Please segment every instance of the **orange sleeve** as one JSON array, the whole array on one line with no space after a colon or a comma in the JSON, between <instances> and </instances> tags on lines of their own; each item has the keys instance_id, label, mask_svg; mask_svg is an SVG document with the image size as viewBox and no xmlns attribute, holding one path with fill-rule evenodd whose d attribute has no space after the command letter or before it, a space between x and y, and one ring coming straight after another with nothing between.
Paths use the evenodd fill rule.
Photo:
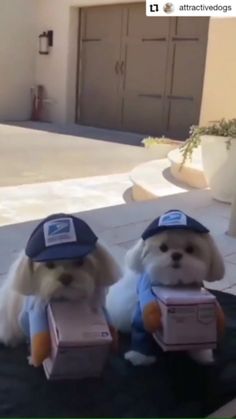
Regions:
<instances>
[{"instance_id":1,"label":"orange sleeve","mask_svg":"<svg viewBox=\"0 0 236 419\"><path fill-rule=\"evenodd\" d=\"M149 332L152 333L156 332L161 326L161 310L159 305L157 301L152 301L145 306L143 310L143 320L145 329Z\"/></svg>"},{"instance_id":2,"label":"orange sleeve","mask_svg":"<svg viewBox=\"0 0 236 419\"><path fill-rule=\"evenodd\" d=\"M31 357L32 365L36 367L41 366L44 360L50 356L51 350L51 342L50 333L48 332L43 332L36 334L33 338L31 344Z\"/></svg>"}]
</instances>

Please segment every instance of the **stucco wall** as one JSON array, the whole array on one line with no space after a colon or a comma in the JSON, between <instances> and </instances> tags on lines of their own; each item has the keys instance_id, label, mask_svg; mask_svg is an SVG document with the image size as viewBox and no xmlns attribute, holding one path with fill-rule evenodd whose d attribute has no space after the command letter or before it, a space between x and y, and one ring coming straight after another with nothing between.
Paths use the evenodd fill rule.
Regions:
<instances>
[{"instance_id":1,"label":"stucco wall","mask_svg":"<svg viewBox=\"0 0 236 419\"><path fill-rule=\"evenodd\" d=\"M60 8L57 0L39 0L38 33L49 30L53 30L53 47L52 47L49 55L41 55L37 54L36 59L36 83L44 85L47 97L53 100L52 104L48 105L50 112L49 116L52 121L65 122L66 120L66 104L67 84L68 56L71 45L69 43L69 20L70 12L69 6L65 0L60 0ZM76 35L73 42L76 43Z\"/></svg>"},{"instance_id":2,"label":"stucco wall","mask_svg":"<svg viewBox=\"0 0 236 419\"><path fill-rule=\"evenodd\" d=\"M210 121L221 119L222 117L229 118L236 117L236 18L215 19L210 20L209 34L207 54L205 75L202 102L200 119L200 123L204 124Z\"/></svg>"},{"instance_id":3,"label":"stucco wall","mask_svg":"<svg viewBox=\"0 0 236 419\"><path fill-rule=\"evenodd\" d=\"M36 0L1 0L0 3L0 121L19 120L30 119L31 102L30 89L34 82L36 50L37 46L36 29L36 15L37 11L36 4Z\"/></svg>"}]
</instances>

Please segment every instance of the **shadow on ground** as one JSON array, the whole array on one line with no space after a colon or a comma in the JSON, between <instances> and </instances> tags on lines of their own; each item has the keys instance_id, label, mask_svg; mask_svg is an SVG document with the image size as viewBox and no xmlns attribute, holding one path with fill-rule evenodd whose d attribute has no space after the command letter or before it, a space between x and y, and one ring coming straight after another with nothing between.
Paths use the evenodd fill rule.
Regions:
<instances>
[{"instance_id":1,"label":"shadow on ground","mask_svg":"<svg viewBox=\"0 0 236 419\"><path fill-rule=\"evenodd\" d=\"M39 131L44 131L54 133L86 138L111 142L124 144L136 146L139 146L142 139L150 135L149 134L145 134L106 129L94 127L84 126L76 124L57 124L41 122L26 121L22 122L11 122L6 125L18 126L18 127L31 129Z\"/></svg>"}]
</instances>

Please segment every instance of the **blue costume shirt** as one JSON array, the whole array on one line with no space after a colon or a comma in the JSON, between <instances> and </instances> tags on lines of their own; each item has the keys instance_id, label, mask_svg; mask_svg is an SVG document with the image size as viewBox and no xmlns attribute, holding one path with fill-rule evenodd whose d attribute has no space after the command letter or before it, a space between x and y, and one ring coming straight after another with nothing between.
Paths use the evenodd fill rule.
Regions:
<instances>
[{"instance_id":1,"label":"blue costume shirt","mask_svg":"<svg viewBox=\"0 0 236 419\"><path fill-rule=\"evenodd\" d=\"M30 341L37 335L43 332L49 331L47 316L47 304L37 297L33 296L28 296L30 297L26 297L24 305L19 315L19 322L25 334Z\"/></svg>"}]
</instances>

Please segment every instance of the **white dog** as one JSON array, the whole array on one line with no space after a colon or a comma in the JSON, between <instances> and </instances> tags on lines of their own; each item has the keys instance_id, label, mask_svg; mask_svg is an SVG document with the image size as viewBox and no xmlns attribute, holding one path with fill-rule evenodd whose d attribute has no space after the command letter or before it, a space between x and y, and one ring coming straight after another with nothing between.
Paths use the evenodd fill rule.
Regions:
<instances>
[{"instance_id":1,"label":"white dog","mask_svg":"<svg viewBox=\"0 0 236 419\"><path fill-rule=\"evenodd\" d=\"M54 298L64 298L78 302L82 299L87 299L94 309L104 304L107 287L118 280L120 273L118 265L105 247L97 242L97 238L89 227L81 220L75 217L60 214L48 218L36 228L29 240L26 251L22 251L18 258L11 267L7 277L0 289L0 341L6 345L15 346L26 338L19 323L19 315L23 308L26 296L33 295L46 302ZM55 243L45 246L44 238L42 238L43 230L48 223L51 229L50 233ZM51 258L56 254L60 254L59 260ZM67 222L70 230L65 230ZM40 247L35 250L34 245ZM79 258L74 258L77 253ZM62 241L61 245L58 241Z\"/></svg>"},{"instance_id":2,"label":"white dog","mask_svg":"<svg viewBox=\"0 0 236 419\"><path fill-rule=\"evenodd\" d=\"M137 301L137 284L140 278L143 273L149 273L152 285L158 285L172 286L180 284L186 285L191 284L197 284L202 285L204 281L216 281L221 279L224 275L224 265L222 257L219 252L212 237L207 229L199 223L197 223L199 231L193 230L190 224L196 221L182 213L177 211L172 211L172 213L180 213L180 218L184 218L186 223L182 225L182 221L174 225L172 220L169 225L165 222L158 224L162 217L154 221L148 228L136 245L127 252L125 266L125 272L123 278L110 288L107 298L106 306L109 314L114 326L119 330L123 332L130 332L132 320ZM138 352L131 351L126 354L126 358L135 365L146 365L155 361L155 358L146 356ZM203 350L201 351L192 351L190 354L192 358L201 363L209 363L213 361L213 354L211 350Z\"/></svg>"}]
</instances>

